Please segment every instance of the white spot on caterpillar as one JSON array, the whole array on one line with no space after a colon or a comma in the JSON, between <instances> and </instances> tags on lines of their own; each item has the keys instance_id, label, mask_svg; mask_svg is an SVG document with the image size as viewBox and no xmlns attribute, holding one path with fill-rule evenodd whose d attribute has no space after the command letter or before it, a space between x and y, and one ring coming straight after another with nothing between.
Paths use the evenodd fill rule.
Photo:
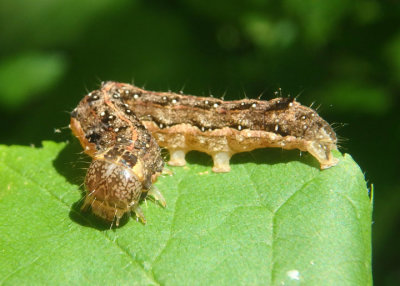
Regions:
<instances>
[{"instance_id":1,"label":"white spot on caterpillar","mask_svg":"<svg viewBox=\"0 0 400 286\"><path fill-rule=\"evenodd\" d=\"M124 168L123 173L124 176L127 181L132 175L130 171L128 170L130 169Z\"/></svg>"}]
</instances>

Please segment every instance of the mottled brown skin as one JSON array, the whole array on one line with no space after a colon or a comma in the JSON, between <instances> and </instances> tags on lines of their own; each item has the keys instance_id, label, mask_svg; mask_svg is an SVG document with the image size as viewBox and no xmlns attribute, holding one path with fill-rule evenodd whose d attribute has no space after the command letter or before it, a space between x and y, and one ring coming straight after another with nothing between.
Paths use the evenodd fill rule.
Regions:
<instances>
[{"instance_id":1,"label":"mottled brown skin","mask_svg":"<svg viewBox=\"0 0 400 286\"><path fill-rule=\"evenodd\" d=\"M212 155L214 162L214 172L229 172L229 159L233 154L268 147L279 147L285 149L297 149L310 152L319 162L322 169L328 168L337 164L338 160L332 156L331 150L336 149L337 138L335 133L329 124L318 115L316 111L308 107L303 106L292 98L277 98L267 101L248 99L233 101L224 101L220 99L205 97L199 97L168 92L157 92L147 91L131 85L118 83L108 83L114 85L122 91L122 97L155 138L160 146L169 149L172 159L169 163L173 165L185 165L184 155L189 151L196 150Z\"/></svg>"},{"instance_id":2,"label":"mottled brown skin","mask_svg":"<svg viewBox=\"0 0 400 286\"><path fill-rule=\"evenodd\" d=\"M91 206L93 213L109 221L116 219L117 226L121 217L132 210L136 212L141 221L145 221L138 208L138 203L143 193L147 193L157 176L161 173L164 163L160 154L160 149L155 140L124 102L117 90L111 85L104 85L102 89L90 93L83 98L76 109L71 113L71 128L75 136L77 136L86 153L93 158L85 179L85 187L87 191L83 208L83 210Z\"/></svg>"}]
</instances>

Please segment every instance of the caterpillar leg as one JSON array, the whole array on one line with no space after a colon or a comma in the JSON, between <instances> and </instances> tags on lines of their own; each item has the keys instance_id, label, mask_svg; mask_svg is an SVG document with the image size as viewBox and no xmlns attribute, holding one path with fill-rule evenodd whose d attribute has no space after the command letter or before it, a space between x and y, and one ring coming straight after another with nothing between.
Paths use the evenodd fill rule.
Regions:
<instances>
[{"instance_id":1,"label":"caterpillar leg","mask_svg":"<svg viewBox=\"0 0 400 286\"><path fill-rule=\"evenodd\" d=\"M172 170L169 169L164 167L162 171L161 175L165 175L166 177L166 175L171 176L174 174Z\"/></svg>"},{"instance_id":2,"label":"caterpillar leg","mask_svg":"<svg viewBox=\"0 0 400 286\"><path fill-rule=\"evenodd\" d=\"M174 166L184 166L186 165L185 154L186 156L186 151L177 149L178 150L169 150L170 155L170 159L168 163L169 165Z\"/></svg>"},{"instance_id":3,"label":"caterpillar leg","mask_svg":"<svg viewBox=\"0 0 400 286\"><path fill-rule=\"evenodd\" d=\"M213 172L230 172L231 169L229 163L232 154L228 152L219 152L212 155L213 159L214 165L212 169Z\"/></svg>"},{"instance_id":4,"label":"caterpillar leg","mask_svg":"<svg viewBox=\"0 0 400 286\"><path fill-rule=\"evenodd\" d=\"M166 207L166 201L159 189L155 186L153 185L149 191L148 192L148 196L150 196L154 198L157 201L164 207Z\"/></svg>"},{"instance_id":5,"label":"caterpillar leg","mask_svg":"<svg viewBox=\"0 0 400 286\"><path fill-rule=\"evenodd\" d=\"M146 220L143 212L139 205L136 205L133 209L133 211L135 214L137 218L141 223L146 224ZM118 220L116 225L118 226Z\"/></svg>"}]
</instances>

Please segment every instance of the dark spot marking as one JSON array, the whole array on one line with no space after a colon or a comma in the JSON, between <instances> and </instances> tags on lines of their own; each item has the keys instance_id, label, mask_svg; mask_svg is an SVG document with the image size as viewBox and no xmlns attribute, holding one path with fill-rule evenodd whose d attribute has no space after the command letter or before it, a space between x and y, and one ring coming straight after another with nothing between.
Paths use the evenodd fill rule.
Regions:
<instances>
[{"instance_id":1,"label":"dark spot marking","mask_svg":"<svg viewBox=\"0 0 400 286\"><path fill-rule=\"evenodd\" d=\"M244 102L240 102L236 105L234 106L229 110L245 110L250 109L250 108L254 102L250 102L246 101L247 102L242 101Z\"/></svg>"},{"instance_id":2,"label":"dark spot marking","mask_svg":"<svg viewBox=\"0 0 400 286\"><path fill-rule=\"evenodd\" d=\"M264 127L265 131L271 132L277 134L278 134L284 137L285 136L290 135L290 132L284 128L280 125L278 125L279 127L277 131L276 128L277 124L266 124Z\"/></svg>"},{"instance_id":3,"label":"dark spot marking","mask_svg":"<svg viewBox=\"0 0 400 286\"><path fill-rule=\"evenodd\" d=\"M89 103L100 99L100 98L99 94L92 92L94 93L89 94L86 99Z\"/></svg>"},{"instance_id":4,"label":"dark spot marking","mask_svg":"<svg viewBox=\"0 0 400 286\"><path fill-rule=\"evenodd\" d=\"M92 143L96 143L101 139L101 135L99 133L93 132L90 134L86 135L86 140L87 138L89 142Z\"/></svg>"},{"instance_id":5,"label":"dark spot marking","mask_svg":"<svg viewBox=\"0 0 400 286\"><path fill-rule=\"evenodd\" d=\"M121 159L121 163L122 163L127 166L131 168L135 166L137 162L137 157L130 152L126 152L122 155Z\"/></svg>"},{"instance_id":6,"label":"dark spot marking","mask_svg":"<svg viewBox=\"0 0 400 286\"><path fill-rule=\"evenodd\" d=\"M270 107L265 110L265 111L282 110L286 109L288 108L290 103L294 102L294 98L280 98L280 99L274 102L273 103Z\"/></svg>"}]
</instances>

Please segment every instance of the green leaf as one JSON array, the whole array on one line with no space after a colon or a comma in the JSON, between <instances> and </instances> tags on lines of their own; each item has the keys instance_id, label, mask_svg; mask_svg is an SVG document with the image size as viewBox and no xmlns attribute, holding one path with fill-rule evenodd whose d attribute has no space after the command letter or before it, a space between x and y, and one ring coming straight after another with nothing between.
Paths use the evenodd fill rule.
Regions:
<instances>
[{"instance_id":1,"label":"green leaf","mask_svg":"<svg viewBox=\"0 0 400 286\"><path fill-rule=\"evenodd\" d=\"M320 172L317 162L310 155L276 149L266 149L246 154L237 154L232 161L232 172L225 174L211 173L211 158L202 154L192 152L187 160L192 163L182 168L171 168L175 175L162 177L156 184L167 200L168 206L164 209L151 202L143 202L142 207L148 222L145 226L132 219L125 220L121 227L111 229L90 214L79 212L79 202L82 197L79 185L83 180L85 170L78 168L82 158L75 144L44 142L42 148L15 146L0 146L0 284L9 285L34 284L67 285L97 284L130 285L210 285L253 284L262 285L371 285L371 217L372 207L362 172L349 155L334 154L341 160L338 166Z\"/></svg>"}]
</instances>

